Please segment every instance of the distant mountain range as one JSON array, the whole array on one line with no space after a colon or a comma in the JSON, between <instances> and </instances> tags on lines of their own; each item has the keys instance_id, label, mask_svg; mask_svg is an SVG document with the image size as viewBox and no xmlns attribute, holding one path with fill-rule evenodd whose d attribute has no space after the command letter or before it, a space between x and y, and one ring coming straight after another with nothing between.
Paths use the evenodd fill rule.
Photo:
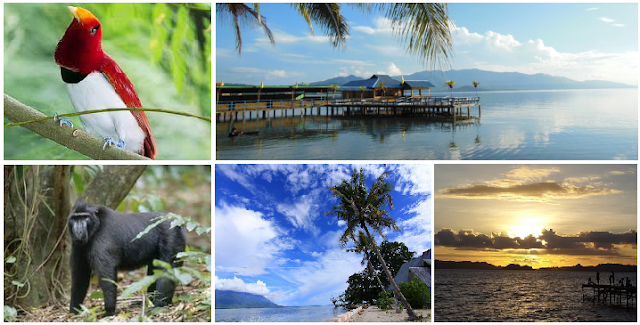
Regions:
<instances>
[{"instance_id":1,"label":"distant mountain range","mask_svg":"<svg viewBox=\"0 0 640 325\"><path fill-rule=\"evenodd\" d=\"M230 308L256 308L279 307L279 306L263 296L243 292L239 292L224 290L215 290L215 308L219 309Z\"/></svg>"},{"instance_id":2,"label":"distant mountain range","mask_svg":"<svg viewBox=\"0 0 640 325\"><path fill-rule=\"evenodd\" d=\"M463 269L486 270L533 270L532 266L523 266L515 264L511 264L505 267L497 266L485 262L455 261L449 261L435 260L435 269ZM596 266L583 266L579 264L574 266L545 268L540 268L536 270L557 271L588 271L593 272L597 271L608 272L637 272L637 266L633 265L611 264L600 264Z\"/></svg>"},{"instance_id":3,"label":"distant mountain range","mask_svg":"<svg viewBox=\"0 0 640 325\"><path fill-rule=\"evenodd\" d=\"M404 80L428 80L437 87L431 91L447 91L450 89L443 83L447 80L453 80L457 82L452 91L475 91L471 81L479 81L478 91L499 90L545 90L568 89L590 89L613 88L636 88L636 86L613 82L600 80L578 81L563 77L558 77L545 74L537 74L531 75L514 72L497 72L474 69L466 69L462 70L455 70L443 71L437 70L432 72L424 71L404 76ZM316 82L309 84L312 86L333 85L343 85L348 82L355 80L360 80L367 79L351 75L350 76L333 78L322 81ZM391 76L396 79L401 81L402 76Z\"/></svg>"}]
</instances>

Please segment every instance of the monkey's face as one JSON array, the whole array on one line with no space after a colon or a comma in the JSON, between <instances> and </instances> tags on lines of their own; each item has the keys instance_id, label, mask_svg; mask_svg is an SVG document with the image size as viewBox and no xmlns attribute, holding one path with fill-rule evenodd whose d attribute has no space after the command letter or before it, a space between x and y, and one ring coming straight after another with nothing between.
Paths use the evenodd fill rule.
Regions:
<instances>
[{"instance_id":1,"label":"monkey's face","mask_svg":"<svg viewBox=\"0 0 640 325\"><path fill-rule=\"evenodd\" d=\"M85 245L89 240L89 226L90 220L89 216L85 216L73 215L69 220L69 227L71 234L72 239L75 244Z\"/></svg>"},{"instance_id":2,"label":"monkey's face","mask_svg":"<svg viewBox=\"0 0 640 325\"><path fill-rule=\"evenodd\" d=\"M86 205L80 206L76 205L75 209L70 215L68 219L68 226L73 243L77 245L86 245L90 240L92 236L99 227L99 220L96 214L97 211Z\"/></svg>"}]
</instances>

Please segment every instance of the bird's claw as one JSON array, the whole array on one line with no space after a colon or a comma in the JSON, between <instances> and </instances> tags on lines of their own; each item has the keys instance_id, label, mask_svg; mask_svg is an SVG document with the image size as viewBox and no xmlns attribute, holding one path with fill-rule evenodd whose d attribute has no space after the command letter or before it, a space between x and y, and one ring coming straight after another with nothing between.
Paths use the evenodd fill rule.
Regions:
<instances>
[{"instance_id":1,"label":"bird's claw","mask_svg":"<svg viewBox=\"0 0 640 325\"><path fill-rule=\"evenodd\" d=\"M69 120L62 118L60 118L58 113L55 113L54 117L54 121L59 122L60 127L62 127L66 126L70 128L73 128L73 123Z\"/></svg>"},{"instance_id":2,"label":"bird's claw","mask_svg":"<svg viewBox=\"0 0 640 325\"><path fill-rule=\"evenodd\" d=\"M116 145L116 142L112 139L114 138L109 137L105 137L104 139L103 150L107 148L108 147Z\"/></svg>"},{"instance_id":3,"label":"bird's claw","mask_svg":"<svg viewBox=\"0 0 640 325\"><path fill-rule=\"evenodd\" d=\"M116 145L116 147L123 149L124 149L126 145L125 141L124 141L120 139Z\"/></svg>"}]
</instances>

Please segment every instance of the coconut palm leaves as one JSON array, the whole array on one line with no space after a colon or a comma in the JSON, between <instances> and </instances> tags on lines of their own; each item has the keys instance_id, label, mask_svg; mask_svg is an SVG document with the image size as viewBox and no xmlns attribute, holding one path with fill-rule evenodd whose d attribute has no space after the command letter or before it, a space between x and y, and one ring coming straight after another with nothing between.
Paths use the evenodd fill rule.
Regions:
<instances>
[{"instance_id":1,"label":"coconut palm leaves","mask_svg":"<svg viewBox=\"0 0 640 325\"><path fill-rule=\"evenodd\" d=\"M226 19L231 19L236 40L236 47L239 55L241 54L242 44L241 26L261 27L269 40L273 44L275 44L275 40L271 31L267 26L265 17L260 15L259 3L254 4L254 9L242 3L218 3L216 9L219 18L222 22Z\"/></svg>"},{"instance_id":2,"label":"coconut palm leaves","mask_svg":"<svg viewBox=\"0 0 640 325\"><path fill-rule=\"evenodd\" d=\"M341 15L341 8L340 4L332 3L294 3L292 5L303 17L309 26L311 34L314 34L312 22L318 24L325 32L329 36L332 46L338 48L346 49L346 40L349 33L348 24L345 17Z\"/></svg>"},{"instance_id":3,"label":"coconut palm leaves","mask_svg":"<svg viewBox=\"0 0 640 325\"><path fill-rule=\"evenodd\" d=\"M393 3L389 4L350 4L361 9L364 13L368 13L376 9L392 21L393 31L407 44L407 52L415 56L427 66L430 61L432 69L438 64L442 68L447 64L452 50L451 35L452 25L448 17L448 9L447 4L428 3ZM313 24L320 26L329 38L333 47L344 49L350 32L347 19L343 16L341 4L333 3L294 3L293 7L305 20L309 26L311 33L314 34ZM241 51L242 41L240 29L240 22L245 21L251 26L262 26L273 45L273 37L260 13L258 4L253 4L253 9L245 4L231 3L233 4L217 4L218 17L230 16L234 22L238 53Z\"/></svg>"},{"instance_id":4,"label":"coconut palm leaves","mask_svg":"<svg viewBox=\"0 0 640 325\"><path fill-rule=\"evenodd\" d=\"M451 34L452 25L448 17L448 6L444 3L391 3L389 4L381 4L380 7L385 12L385 16L392 20L392 26L394 31L407 45L407 52L415 56L420 60L425 62L425 67L429 61L434 69L437 64L442 68L448 63L450 52L452 51Z\"/></svg>"},{"instance_id":5,"label":"coconut palm leaves","mask_svg":"<svg viewBox=\"0 0 640 325\"><path fill-rule=\"evenodd\" d=\"M395 223L394 219L389 216L386 208L393 209L393 200L390 194L393 190L393 185L386 180L386 171L375 180L367 192L364 172L362 168L359 173L354 170L350 180L344 179L336 186L330 188L333 195L341 202L332 208L326 215L335 216L346 222L346 229L339 239L341 247L345 247L349 241L355 240L354 236L356 230L363 231L373 250L377 256L397 298L407 310L410 321L418 318L396 284L369 229L370 227L375 235L376 232L386 239L385 229L401 230Z\"/></svg>"},{"instance_id":6,"label":"coconut palm leaves","mask_svg":"<svg viewBox=\"0 0 640 325\"><path fill-rule=\"evenodd\" d=\"M476 98L477 96L477 86L481 83L478 81L472 81L472 83L476 91Z\"/></svg>"},{"instance_id":7,"label":"coconut palm leaves","mask_svg":"<svg viewBox=\"0 0 640 325\"><path fill-rule=\"evenodd\" d=\"M453 80L447 80L446 82L445 80L445 85L447 85L451 90L451 97L453 97L452 92L453 86L457 83Z\"/></svg>"}]
</instances>

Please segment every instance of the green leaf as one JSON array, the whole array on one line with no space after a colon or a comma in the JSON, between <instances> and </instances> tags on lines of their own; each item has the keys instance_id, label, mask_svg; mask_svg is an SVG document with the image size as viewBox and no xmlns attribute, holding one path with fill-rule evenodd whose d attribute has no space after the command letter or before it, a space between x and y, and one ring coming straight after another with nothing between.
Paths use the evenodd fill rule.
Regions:
<instances>
[{"instance_id":1,"label":"green leaf","mask_svg":"<svg viewBox=\"0 0 640 325\"><path fill-rule=\"evenodd\" d=\"M95 290L90 296L89 294L89 299L91 300L98 299L102 299L104 297L103 294L101 290Z\"/></svg>"},{"instance_id":2,"label":"green leaf","mask_svg":"<svg viewBox=\"0 0 640 325\"><path fill-rule=\"evenodd\" d=\"M140 280L133 283L126 288L121 294L119 298L125 298L130 296L136 293L141 292L145 290L158 279L155 275L149 276L150 275L146 276Z\"/></svg>"},{"instance_id":3,"label":"green leaf","mask_svg":"<svg viewBox=\"0 0 640 325\"><path fill-rule=\"evenodd\" d=\"M133 239L132 242L140 238L145 235L152 229L161 223L167 220L162 217L158 217L151 220L154 221L155 219L155 222L154 222L148 226Z\"/></svg>"},{"instance_id":4,"label":"green leaf","mask_svg":"<svg viewBox=\"0 0 640 325\"><path fill-rule=\"evenodd\" d=\"M12 321L16 319L17 317L17 310L14 308L10 306L5 305L4 308L4 321Z\"/></svg>"},{"instance_id":5,"label":"green leaf","mask_svg":"<svg viewBox=\"0 0 640 325\"><path fill-rule=\"evenodd\" d=\"M14 280L12 281L11 282L11 283L19 288L21 288L27 283L22 283Z\"/></svg>"},{"instance_id":6,"label":"green leaf","mask_svg":"<svg viewBox=\"0 0 640 325\"><path fill-rule=\"evenodd\" d=\"M171 71L173 79L177 92L181 93L185 82L185 78L187 74L186 67L186 62L181 54L184 42L187 35L188 23L188 11L186 7L182 6L178 9L175 26L173 32L171 42Z\"/></svg>"},{"instance_id":7,"label":"green leaf","mask_svg":"<svg viewBox=\"0 0 640 325\"><path fill-rule=\"evenodd\" d=\"M76 193L80 193L84 192L86 185L85 181L81 173L75 169L74 170L73 174L72 172L72 177L74 185L74 189Z\"/></svg>"},{"instance_id":8,"label":"green leaf","mask_svg":"<svg viewBox=\"0 0 640 325\"><path fill-rule=\"evenodd\" d=\"M209 233L211 231L211 227L206 227L200 226L196 228L196 231L197 235L201 235L205 233Z\"/></svg>"},{"instance_id":9,"label":"green leaf","mask_svg":"<svg viewBox=\"0 0 640 325\"><path fill-rule=\"evenodd\" d=\"M5 261L6 264L11 264L15 263L17 259L16 258L15 256L9 256Z\"/></svg>"},{"instance_id":10,"label":"green leaf","mask_svg":"<svg viewBox=\"0 0 640 325\"><path fill-rule=\"evenodd\" d=\"M192 220L190 220L187 224L186 226L187 230L191 232L192 231L198 226L198 223Z\"/></svg>"}]
</instances>

